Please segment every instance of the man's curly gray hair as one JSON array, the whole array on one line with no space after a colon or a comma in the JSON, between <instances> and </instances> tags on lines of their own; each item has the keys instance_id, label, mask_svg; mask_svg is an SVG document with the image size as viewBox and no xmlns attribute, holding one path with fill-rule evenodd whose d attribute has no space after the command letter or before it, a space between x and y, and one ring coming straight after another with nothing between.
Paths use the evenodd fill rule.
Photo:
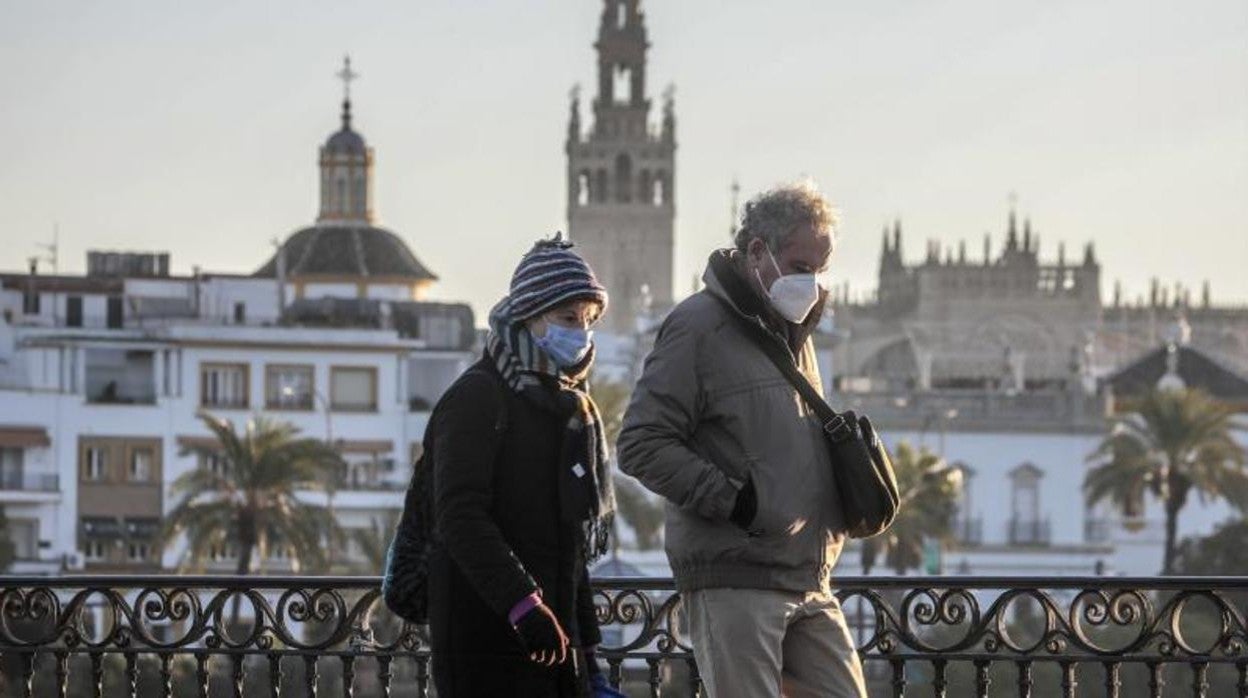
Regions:
<instances>
[{"instance_id":1,"label":"man's curly gray hair","mask_svg":"<svg viewBox=\"0 0 1248 698\"><path fill-rule=\"evenodd\" d=\"M806 180L780 186L759 194L746 203L734 239L737 249L745 251L754 238L761 238L773 252L778 252L784 245L790 235L797 231L808 228L827 231L834 243L839 219L836 211L830 202L817 188L813 181Z\"/></svg>"}]
</instances>

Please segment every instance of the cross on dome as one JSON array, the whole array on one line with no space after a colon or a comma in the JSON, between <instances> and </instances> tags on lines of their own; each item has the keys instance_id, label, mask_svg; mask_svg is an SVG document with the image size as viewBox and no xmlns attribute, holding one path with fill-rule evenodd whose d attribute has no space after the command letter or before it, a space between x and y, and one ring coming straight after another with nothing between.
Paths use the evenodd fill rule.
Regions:
<instances>
[{"instance_id":1,"label":"cross on dome","mask_svg":"<svg viewBox=\"0 0 1248 698\"><path fill-rule=\"evenodd\" d=\"M344 90L344 101L350 101L350 83L359 77L359 74L353 71L351 67L351 60L349 54L344 55L344 64L342 69L335 75L343 82Z\"/></svg>"}]
</instances>

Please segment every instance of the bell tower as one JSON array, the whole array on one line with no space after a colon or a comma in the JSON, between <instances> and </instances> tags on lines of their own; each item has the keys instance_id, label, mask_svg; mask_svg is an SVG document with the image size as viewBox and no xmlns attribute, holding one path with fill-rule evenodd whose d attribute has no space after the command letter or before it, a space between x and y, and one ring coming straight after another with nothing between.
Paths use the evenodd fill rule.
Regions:
<instances>
[{"instance_id":1,"label":"bell tower","mask_svg":"<svg viewBox=\"0 0 1248 698\"><path fill-rule=\"evenodd\" d=\"M320 150L319 162L320 174L320 209L317 222L371 224L375 222L373 199L373 175L374 153L359 133L352 128L350 83L359 76L352 70L349 56L346 56L343 68L336 76L343 82L343 97L340 129L330 136Z\"/></svg>"},{"instance_id":2,"label":"bell tower","mask_svg":"<svg viewBox=\"0 0 1248 698\"><path fill-rule=\"evenodd\" d=\"M675 140L674 90L669 87L664 96L659 124L650 123L651 102L646 91L646 53L649 46L640 0L604 0L597 42L597 90L592 102L593 122L586 131L581 124L579 87L572 90L566 149L568 160L568 234L611 294L607 322L614 331L632 331L637 316L652 307L661 312L673 303Z\"/></svg>"}]
</instances>

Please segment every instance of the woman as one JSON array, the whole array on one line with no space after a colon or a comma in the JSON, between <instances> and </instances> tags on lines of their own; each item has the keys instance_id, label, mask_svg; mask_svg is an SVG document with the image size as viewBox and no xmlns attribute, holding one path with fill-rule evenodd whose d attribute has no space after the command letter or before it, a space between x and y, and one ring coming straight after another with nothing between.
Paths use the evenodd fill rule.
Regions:
<instances>
[{"instance_id":1,"label":"woman","mask_svg":"<svg viewBox=\"0 0 1248 698\"><path fill-rule=\"evenodd\" d=\"M559 236L536 244L523 258L512 277L509 294L490 313L490 332L484 357L462 375L443 397L430 420L427 447L432 449L434 510L437 543L430 562L430 622L434 680L440 697L621 695L606 688L592 650L600 640L587 569L588 561L604 553L614 502L600 416L586 389L586 378L594 359L591 329L607 306L607 293L583 259Z\"/></svg>"}]
</instances>

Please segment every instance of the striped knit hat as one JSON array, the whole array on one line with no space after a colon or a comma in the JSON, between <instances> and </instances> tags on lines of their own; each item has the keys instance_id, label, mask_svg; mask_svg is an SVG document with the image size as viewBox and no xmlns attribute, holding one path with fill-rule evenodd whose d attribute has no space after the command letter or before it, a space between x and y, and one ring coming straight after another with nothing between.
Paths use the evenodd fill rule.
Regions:
<instances>
[{"instance_id":1,"label":"striped knit hat","mask_svg":"<svg viewBox=\"0 0 1248 698\"><path fill-rule=\"evenodd\" d=\"M572 249L573 243L563 239L561 231L552 239L539 241L522 258L511 279L509 297L512 321L521 321L534 317L570 300L587 300L599 302L605 312L608 299L607 292L583 258Z\"/></svg>"}]
</instances>

